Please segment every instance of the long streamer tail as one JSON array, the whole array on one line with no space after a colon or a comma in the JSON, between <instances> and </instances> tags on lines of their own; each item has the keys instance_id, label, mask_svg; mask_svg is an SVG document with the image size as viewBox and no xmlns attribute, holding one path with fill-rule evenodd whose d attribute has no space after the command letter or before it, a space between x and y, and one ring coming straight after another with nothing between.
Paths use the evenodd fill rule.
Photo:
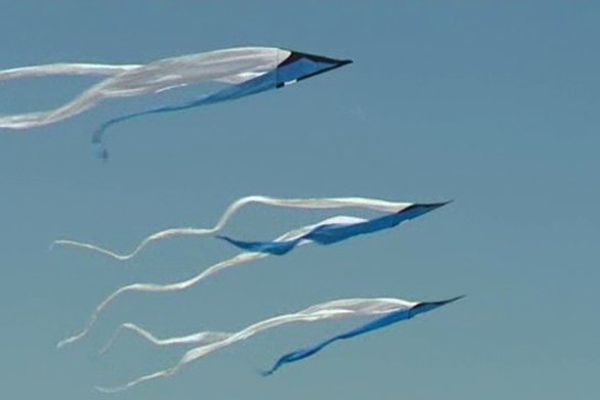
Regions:
<instances>
[{"instance_id":1,"label":"long streamer tail","mask_svg":"<svg viewBox=\"0 0 600 400\"><path fill-rule=\"evenodd\" d=\"M199 345L205 345L226 339L233 334L230 333L206 331L185 336L161 339L155 336L147 330L135 324L127 322L119 326L111 338L103 348L99 352L100 356L106 354L112 347L124 331L130 331L145 339L149 342L160 347L176 345L194 344Z\"/></svg>"},{"instance_id":2,"label":"long streamer tail","mask_svg":"<svg viewBox=\"0 0 600 400\"><path fill-rule=\"evenodd\" d=\"M119 297L124 293L133 292L158 293L176 292L188 289L207 277L227 268L248 263L258 260L267 256L267 255L259 253L242 253L234 257L216 264L210 267L193 277L187 280L165 285L146 283L135 283L122 287L115 291L102 301L96 308L81 331L74 335L62 340L57 344L57 348L61 348L67 345L78 341L87 336L103 311Z\"/></svg>"},{"instance_id":3,"label":"long streamer tail","mask_svg":"<svg viewBox=\"0 0 600 400\"><path fill-rule=\"evenodd\" d=\"M0 70L0 81L19 79L26 78L43 77L55 75L106 76L112 76L143 66L138 64L134 65L95 64L93 63L56 63L43 65L31 66Z\"/></svg>"},{"instance_id":4,"label":"long streamer tail","mask_svg":"<svg viewBox=\"0 0 600 400\"><path fill-rule=\"evenodd\" d=\"M308 209L329 209L347 207L363 208L383 212L397 212L412 205L412 203L394 202L376 199L356 197L334 198L326 198L290 199L276 198L265 196L255 195L238 199L227 208L215 226L208 228L196 228L190 227L172 228L157 232L146 237L129 253L119 253L95 244L72 240L62 239L54 241L51 248L56 245L74 247L95 251L121 261L125 261L134 257L152 242L182 236L200 236L216 234L222 230L233 216L241 209L251 204L261 204L276 207Z\"/></svg>"}]
</instances>

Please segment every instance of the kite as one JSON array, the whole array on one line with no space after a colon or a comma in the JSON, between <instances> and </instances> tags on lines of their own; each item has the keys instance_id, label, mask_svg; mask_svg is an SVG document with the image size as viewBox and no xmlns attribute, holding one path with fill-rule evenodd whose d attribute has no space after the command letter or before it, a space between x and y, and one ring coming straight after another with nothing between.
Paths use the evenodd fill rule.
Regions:
<instances>
[{"instance_id":1,"label":"kite","mask_svg":"<svg viewBox=\"0 0 600 400\"><path fill-rule=\"evenodd\" d=\"M402 222L420 216L444 205L448 203L436 203L432 204L418 204L412 205L398 212L369 220L361 218L343 216L331 218L311 227L305 234L293 239L264 242L248 242L236 240L225 236L216 236L238 247L247 251L258 252L263 252L275 255L282 255L287 253L300 244L307 241L311 241L323 245L329 245L356 236L376 232L380 230L388 229L396 226Z\"/></svg>"},{"instance_id":2,"label":"kite","mask_svg":"<svg viewBox=\"0 0 600 400\"><path fill-rule=\"evenodd\" d=\"M132 97L164 91L179 87L208 82L216 82L226 86L216 91L207 93L199 98L180 104L168 105L115 118L103 123L93 136L93 143L101 143L103 133L110 126L139 116L177 111L237 99L272 89L280 88L351 63L351 60L341 60L290 50L271 47L239 47L157 60L147 64L117 65L74 63L61 63L0 70L0 81L19 78L58 75L104 75L108 77L85 91L71 101L53 110L5 116L0 116L0 128L13 129L27 129L51 124L73 117L94 107L103 101L114 98ZM107 152L103 149L101 155L106 158Z\"/></svg>"},{"instance_id":3,"label":"kite","mask_svg":"<svg viewBox=\"0 0 600 400\"><path fill-rule=\"evenodd\" d=\"M152 242L180 236L192 235L196 236L211 235L217 234L223 230L231 218L241 209L251 204L261 204L275 207L309 209L361 208L391 214L400 214L395 217L390 217L390 221L403 216L413 218L415 212L419 210L423 211L425 207L436 207L436 204L424 205L402 202L395 202L377 199L357 197L288 199L270 197L266 196L255 195L241 198L232 203L223 214L216 225L210 228L198 228L188 227L167 229L153 234L143 239L131 253L121 254L93 244L63 239L54 241L51 248L56 245L77 247L99 252L120 261L125 261L134 257ZM407 214L399 215L406 210ZM447 203L439 203L439 207Z\"/></svg>"},{"instance_id":4,"label":"kite","mask_svg":"<svg viewBox=\"0 0 600 400\"><path fill-rule=\"evenodd\" d=\"M290 231L280 236L259 251L252 250L241 253L231 258L213 265L188 280L162 285L150 283L135 283L121 287L104 299L95 309L82 331L57 343L59 348L67 344L72 343L86 336L99 317L100 313L122 294L129 292L173 292L187 289L204 279L224 269L253 262L277 253L266 251L268 246L273 251L281 242L286 249L292 242L294 247L314 242L312 232L323 230L332 232L332 243L336 242L362 234L392 227L403 221L433 210L447 203L437 203L428 205L408 203L393 203L375 199L355 198L333 198L327 199L289 200L269 199L275 203L284 204L289 207L306 207L307 203L317 208L326 208L341 207L350 205L389 210L394 208L396 211L389 220L380 221L385 217L368 220L360 218L342 216L332 217L318 223ZM220 229L237 209L248 203L248 197L235 203L227 211L214 229ZM199 230L200 234L206 234L206 230ZM325 240L321 240L320 244L328 244ZM406 210L408 214L403 214L402 210ZM269 198L260 198L264 201Z\"/></svg>"},{"instance_id":5,"label":"kite","mask_svg":"<svg viewBox=\"0 0 600 400\"><path fill-rule=\"evenodd\" d=\"M188 364L202 357L240 341L245 340L261 332L286 324L297 322L312 322L360 316L380 316L379 318L352 330L335 336L312 347L287 354L278 360L274 367L263 375L269 375L284 364L294 362L313 355L333 342L357 336L372 331L435 309L464 297L460 296L448 300L433 302L412 302L400 299L390 298L358 299L345 299L332 301L312 306L296 313L281 315L264 320L249 326L237 332L228 334L220 332L204 332L179 338L157 339L151 334L133 324L124 324L120 328L126 328L136 332L157 345L169 345L187 343L199 343L199 346L186 352L176 365L170 368L143 376L121 386L112 388L96 387L102 392L117 392L154 379L171 376L177 373Z\"/></svg>"},{"instance_id":6,"label":"kite","mask_svg":"<svg viewBox=\"0 0 600 400\"><path fill-rule=\"evenodd\" d=\"M464 294L447 300L432 302L420 302L407 309L399 309L351 330L334 336L310 347L291 352L279 358L272 368L262 373L263 376L271 375L285 364L295 362L310 357L336 341L349 339L372 331L380 329L398 322L412 318L419 314L427 312L456 301L464 297Z\"/></svg>"}]
</instances>

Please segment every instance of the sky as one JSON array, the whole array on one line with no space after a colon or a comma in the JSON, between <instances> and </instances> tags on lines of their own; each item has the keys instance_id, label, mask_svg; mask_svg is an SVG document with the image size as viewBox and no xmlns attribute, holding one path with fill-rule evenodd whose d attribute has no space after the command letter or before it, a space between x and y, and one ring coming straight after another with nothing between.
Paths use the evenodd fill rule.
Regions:
<instances>
[{"instance_id":1,"label":"sky","mask_svg":"<svg viewBox=\"0 0 600 400\"><path fill-rule=\"evenodd\" d=\"M225 104L127 121L106 136L112 159L106 164L95 158L90 140L93 129L106 119L157 104L154 97L111 101L67 121L27 131L0 131L0 264L3 276L0 293L0 392L4 398L110 399L93 389L95 385L114 385L175 363L184 349L157 349L132 336L124 337L107 356L96 353L122 321L136 322L165 337L203 330L235 331L259 320L337 298L390 296L412 300L436 300L467 294L465 299L407 322L329 347L317 356L289 366L267 379L257 374L283 354L359 324L361 320L300 324L275 329L200 360L174 377L153 382L111 397L122 399L304 399L308 398L387 399L589 399L598 396L597 376L600 369L600 322L595 301L600 280L597 246L600 231L599 138L600 3L588 1L308 1L298 2L254 1L12 1L0 0L0 69L56 62L144 63L161 58L237 46L278 46L332 57L354 59L353 64L290 87ZM55 343L80 329L95 305L116 288L135 281L167 283L190 277L213 263L237 253L231 246L210 238L180 238L153 244L127 264L81 250L48 248L54 239L65 238L91 241L123 252L133 248L144 236L171 226L212 226L230 202L252 193L281 197L362 196L409 202L455 201L451 204L395 229L325 247L312 246L223 273L183 293L127 295L117 301L99 321L89 338L57 351ZM53 109L96 81L90 78L54 77L0 83L0 114ZM297 226L311 224L334 213L251 207L242 211L225 232L240 239L268 239ZM193 87L165 94L168 99L185 99L198 95Z\"/></svg>"}]
</instances>

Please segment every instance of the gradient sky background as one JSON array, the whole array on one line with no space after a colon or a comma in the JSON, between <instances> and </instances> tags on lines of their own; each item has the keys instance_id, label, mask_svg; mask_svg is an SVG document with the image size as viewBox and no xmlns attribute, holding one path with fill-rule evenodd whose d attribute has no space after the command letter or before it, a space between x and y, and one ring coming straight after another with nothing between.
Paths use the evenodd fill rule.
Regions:
<instances>
[{"instance_id":1,"label":"gradient sky background","mask_svg":"<svg viewBox=\"0 0 600 400\"><path fill-rule=\"evenodd\" d=\"M285 353L357 324L360 320L288 326L269 332L205 358L171 379L156 381L113 397L121 399L366 399L591 399L599 395L600 323L598 316L599 158L600 6L597 2L537 1L302 1L200 2L184 1L0 1L0 68L65 61L136 63L172 56L243 45L279 46L356 61L352 65L281 90L225 104L127 122L113 129L106 139L113 158L105 165L93 156L91 131L105 119L157 104L157 98L112 101L68 121L29 131L0 132L0 263L3 273L0 295L0 392L2 398L105 399L92 386L117 384L176 362L183 349L156 349L128 335L103 359L95 354L120 322L134 321L164 336L207 330L236 330L261 319L336 298L392 296L414 300L435 300L467 293L467 299L403 324L330 347L316 357L290 366L266 380L255 373ZM111 307L88 339L57 352L55 342L79 329L97 303L116 287L135 281L170 282L189 277L236 250L211 238L183 238L154 244L137 259L124 264L88 251L47 248L54 239L65 237L93 241L125 252L146 235L169 226L211 226L231 201L252 194L292 197L357 195L403 201L456 200L453 204L399 228L327 247L313 246L224 273L181 294L124 296ZM56 107L96 80L59 77L0 83L0 112L8 114ZM266 239L297 226L315 222L329 213L251 207L238 215L226 232L237 237ZM194 89L165 94L170 99L189 99Z\"/></svg>"}]
</instances>

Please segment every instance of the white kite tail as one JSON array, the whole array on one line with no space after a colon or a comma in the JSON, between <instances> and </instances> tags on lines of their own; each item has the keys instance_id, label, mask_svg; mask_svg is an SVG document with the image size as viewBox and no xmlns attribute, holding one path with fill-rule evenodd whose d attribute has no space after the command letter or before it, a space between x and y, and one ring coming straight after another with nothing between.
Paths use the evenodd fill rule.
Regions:
<instances>
[{"instance_id":1,"label":"white kite tail","mask_svg":"<svg viewBox=\"0 0 600 400\"><path fill-rule=\"evenodd\" d=\"M78 333L59 342L56 347L60 348L71 343L78 341L87 335L96 322L100 314L119 296L127 292L138 292L161 293L181 291L189 288L204 279L222 270L232 267L249 263L268 257L269 253L243 252L234 257L213 265L190 279L183 281L164 285L148 283L136 283L121 287L106 298L98 305L88 320L83 330ZM301 236L313 226L308 226L290 231L276 238L275 241L279 241L292 240Z\"/></svg>"},{"instance_id":2,"label":"white kite tail","mask_svg":"<svg viewBox=\"0 0 600 400\"><path fill-rule=\"evenodd\" d=\"M264 320L249 326L235 333L224 337L223 339L199 346L186 352L175 366L170 368L140 377L121 386L111 388L97 387L98 390L105 392L118 392L150 380L170 376L175 374L188 364L197 359L235 343L249 338L261 332L286 324L298 322L311 322L356 316L379 315L414 307L417 303L398 299L388 298L358 299L342 299L316 305L295 313L282 315ZM194 335L166 339L169 343L174 344ZM155 337L148 332L136 331L146 337ZM195 335L203 335L202 332Z\"/></svg>"},{"instance_id":3,"label":"white kite tail","mask_svg":"<svg viewBox=\"0 0 600 400\"><path fill-rule=\"evenodd\" d=\"M215 226L208 228L197 228L189 227L168 229L149 235L140 242L134 250L128 253L119 253L95 244L65 239L57 240L52 245L58 245L76 247L94 251L107 255L117 260L122 261L128 260L134 257L152 242L180 236L201 236L219 233L239 210L252 203L284 208L317 209L354 208L360 208L389 213L398 212L412 205L414 203L394 202L376 199L357 197L291 199L277 198L265 196L255 195L241 198L237 200L228 207Z\"/></svg>"},{"instance_id":4,"label":"white kite tail","mask_svg":"<svg viewBox=\"0 0 600 400\"><path fill-rule=\"evenodd\" d=\"M163 293L181 291L189 288L207 277L227 268L252 262L267 257L267 253L242 253L234 257L216 264L208 268L199 274L187 280L170 284L136 283L121 287L103 300L96 308L88 320L84 328L78 333L72 336L62 340L57 344L57 348L73 343L85 337L90 331L103 311L122 294L130 292Z\"/></svg>"},{"instance_id":5,"label":"white kite tail","mask_svg":"<svg viewBox=\"0 0 600 400\"><path fill-rule=\"evenodd\" d=\"M31 66L0 70L0 81L27 78L43 77L55 75L107 76L111 76L140 67L142 65L120 65L104 64L82 63L57 63L53 64Z\"/></svg>"},{"instance_id":6,"label":"white kite tail","mask_svg":"<svg viewBox=\"0 0 600 400\"><path fill-rule=\"evenodd\" d=\"M88 90L71 102L55 110L36 112L0 117L0 128L11 129L28 129L42 126L57 122L84 112L93 107L104 98L102 95Z\"/></svg>"},{"instance_id":7,"label":"white kite tail","mask_svg":"<svg viewBox=\"0 0 600 400\"><path fill-rule=\"evenodd\" d=\"M154 93L184 85L212 81L224 81L241 80L273 70L277 65L277 61L281 55L289 54L289 51L273 48L249 48L231 49L163 59L142 65L119 65L64 63L17 68L0 71L0 80L57 75L104 75L109 77L84 91L72 101L52 110L5 116L0 117L0 128L13 129L26 129L51 124L77 115L95 106L105 99L135 96Z\"/></svg>"},{"instance_id":8,"label":"white kite tail","mask_svg":"<svg viewBox=\"0 0 600 400\"><path fill-rule=\"evenodd\" d=\"M205 345L226 339L232 335L232 333L207 331L179 337L166 338L162 339L157 337L147 330L135 324L128 322L119 326L111 338L103 348L99 352L100 355L107 353L112 347L120 336L126 331L132 332L147 340L149 342L160 347L178 345L194 344L197 345Z\"/></svg>"},{"instance_id":9,"label":"white kite tail","mask_svg":"<svg viewBox=\"0 0 600 400\"><path fill-rule=\"evenodd\" d=\"M83 93L72 101L54 110L4 116L0 116L0 128L13 129L26 129L50 124L79 114L93 107L105 97L101 90L103 84L97 84ZM96 75L113 77L137 69L140 65L117 65L95 64L82 64L76 63L70 64L62 63L18 68L0 71L0 81L11 79L57 75Z\"/></svg>"}]
</instances>

